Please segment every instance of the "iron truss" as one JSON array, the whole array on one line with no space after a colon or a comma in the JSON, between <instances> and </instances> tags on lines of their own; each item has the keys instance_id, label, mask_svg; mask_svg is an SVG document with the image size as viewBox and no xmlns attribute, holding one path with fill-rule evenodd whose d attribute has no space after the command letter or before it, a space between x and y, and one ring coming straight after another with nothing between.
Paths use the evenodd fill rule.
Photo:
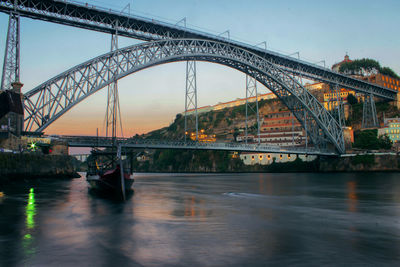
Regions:
<instances>
[{"instance_id":1,"label":"iron truss","mask_svg":"<svg viewBox=\"0 0 400 267\"><path fill-rule=\"evenodd\" d=\"M126 138L117 138L116 142L124 148L128 148L139 149L143 148L148 149L179 149L210 150L229 151L242 152L265 153L299 154L317 155L326 156L338 156L338 154L329 150L321 150L316 148L292 147L283 147L260 144L221 143L203 143L192 141L183 141L147 140L138 140ZM56 136L60 140L66 141L70 147L113 147L113 140L109 137L83 136Z\"/></svg>"},{"instance_id":2,"label":"iron truss","mask_svg":"<svg viewBox=\"0 0 400 267\"><path fill-rule=\"evenodd\" d=\"M319 147L327 142L331 143L340 153L344 153L344 143L342 129L334 117L322 106L320 102L289 74L267 60L239 47L214 41L193 39L173 39L169 40L153 41L131 46L102 55L77 66L53 78L30 91L25 94L25 126L28 131L41 131L74 106L92 94L113 82L130 74L152 66L172 62L187 60L199 60L221 64L238 70L253 77L277 95L288 107L302 124L307 124L307 131L314 144ZM117 65L111 63L116 61L120 63Z\"/></svg>"},{"instance_id":3,"label":"iron truss","mask_svg":"<svg viewBox=\"0 0 400 267\"><path fill-rule=\"evenodd\" d=\"M294 74L317 81L333 84L359 92L366 93L389 100L396 100L396 91L377 85L343 75L323 67L261 48L222 37L176 25L174 25L148 18L129 15L125 13L117 12L90 5L66 1L34 0L0 0L0 11L8 14L13 11L18 12L21 16L63 24L113 34L117 31L119 35L142 40L152 40L176 38L191 38L213 40L241 47L258 55ZM117 29L114 25L118 25Z\"/></svg>"}]
</instances>

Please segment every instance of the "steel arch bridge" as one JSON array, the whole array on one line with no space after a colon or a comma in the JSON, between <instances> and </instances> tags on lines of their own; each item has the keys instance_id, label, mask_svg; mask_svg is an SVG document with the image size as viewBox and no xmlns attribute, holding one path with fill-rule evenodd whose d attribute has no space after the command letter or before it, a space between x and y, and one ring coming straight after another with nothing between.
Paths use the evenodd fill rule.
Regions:
<instances>
[{"instance_id":1,"label":"steel arch bridge","mask_svg":"<svg viewBox=\"0 0 400 267\"><path fill-rule=\"evenodd\" d=\"M204 61L221 64L235 69L253 77L274 93L293 113L306 130L316 147L322 147L328 143L340 153L345 153L343 133L339 123L321 104L313 95L309 92L289 73L269 60L238 46L216 41L197 39L170 39L164 40L147 42L117 50L103 55L76 66L42 84L25 94L24 100L26 116L25 121L26 131L42 131L53 122L78 103L111 83L128 75L146 68L166 63L181 61L194 60Z\"/></svg>"}]
</instances>

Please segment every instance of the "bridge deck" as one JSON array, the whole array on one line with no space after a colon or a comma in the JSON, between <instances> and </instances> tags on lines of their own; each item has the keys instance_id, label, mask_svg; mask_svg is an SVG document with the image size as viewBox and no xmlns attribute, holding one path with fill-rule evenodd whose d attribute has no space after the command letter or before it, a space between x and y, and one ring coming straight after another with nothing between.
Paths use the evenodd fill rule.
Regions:
<instances>
[{"instance_id":1,"label":"bridge deck","mask_svg":"<svg viewBox=\"0 0 400 267\"><path fill-rule=\"evenodd\" d=\"M121 147L139 149L173 149L196 150L212 150L223 151L242 152L265 153L299 154L319 155L330 156L339 156L336 152L328 150L319 150L312 147L307 148L303 147L285 147L273 146L261 144L224 143L220 142L216 143L187 142L179 141L139 140L119 138L115 141L123 146ZM110 138L100 137L99 138L86 136L78 137L80 136L60 136L59 139L67 142L70 147L111 147L113 143Z\"/></svg>"}]
</instances>

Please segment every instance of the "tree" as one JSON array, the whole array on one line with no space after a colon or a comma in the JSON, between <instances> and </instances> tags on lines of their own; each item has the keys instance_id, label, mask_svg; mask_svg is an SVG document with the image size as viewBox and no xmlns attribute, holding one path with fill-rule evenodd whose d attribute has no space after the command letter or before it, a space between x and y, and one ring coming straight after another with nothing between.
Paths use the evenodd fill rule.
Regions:
<instances>
[{"instance_id":1,"label":"tree","mask_svg":"<svg viewBox=\"0 0 400 267\"><path fill-rule=\"evenodd\" d=\"M375 60L366 58L362 58L364 59L358 59L350 62L346 62L341 65L339 69L339 73L340 72L351 75L358 75L362 76L374 74L378 73L380 71L381 67L379 62Z\"/></svg>"},{"instance_id":2,"label":"tree","mask_svg":"<svg viewBox=\"0 0 400 267\"><path fill-rule=\"evenodd\" d=\"M366 58L362 58L364 59L357 59L355 60L350 62L346 62L341 65L339 69L339 72L351 75L370 76L368 75L380 73L384 75L391 76L389 77L400 79L400 78L391 68L387 67L381 67L380 63L377 61L372 59Z\"/></svg>"},{"instance_id":3,"label":"tree","mask_svg":"<svg viewBox=\"0 0 400 267\"><path fill-rule=\"evenodd\" d=\"M355 135L355 141L353 145L353 147L357 148L366 149L390 149L392 146L392 142L387 135L381 136L378 139L377 135L377 131L378 130L374 129L372 130L366 130L359 132L358 131Z\"/></svg>"},{"instance_id":4,"label":"tree","mask_svg":"<svg viewBox=\"0 0 400 267\"><path fill-rule=\"evenodd\" d=\"M392 142L387 134L386 134L384 135L383 135L378 138L379 146L383 149L391 149L392 145Z\"/></svg>"},{"instance_id":5,"label":"tree","mask_svg":"<svg viewBox=\"0 0 400 267\"><path fill-rule=\"evenodd\" d=\"M349 94L347 98L347 102L351 105L357 104L358 102L357 98L352 94Z\"/></svg>"},{"instance_id":6,"label":"tree","mask_svg":"<svg viewBox=\"0 0 400 267\"><path fill-rule=\"evenodd\" d=\"M377 130L363 130L365 131L357 132L355 135L355 141L353 145L353 147L357 148L366 149L380 149L379 144L377 136Z\"/></svg>"},{"instance_id":7,"label":"tree","mask_svg":"<svg viewBox=\"0 0 400 267\"><path fill-rule=\"evenodd\" d=\"M391 68L387 67L383 67L380 71L381 74L389 76L393 78L395 78L400 79L400 78Z\"/></svg>"}]
</instances>

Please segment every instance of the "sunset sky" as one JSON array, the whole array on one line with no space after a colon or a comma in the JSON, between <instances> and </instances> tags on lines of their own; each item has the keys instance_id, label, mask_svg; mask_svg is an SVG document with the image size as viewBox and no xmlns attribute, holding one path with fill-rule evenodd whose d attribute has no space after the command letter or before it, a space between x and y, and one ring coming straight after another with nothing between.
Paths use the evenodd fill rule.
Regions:
<instances>
[{"instance_id":1,"label":"sunset sky","mask_svg":"<svg viewBox=\"0 0 400 267\"><path fill-rule=\"evenodd\" d=\"M186 16L189 27L199 27L205 31L218 34L230 29L231 38L254 44L266 41L269 49L285 54L289 54L299 51L301 58L310 62L325 60L328 66L342 60L347 51L351 59L369 57L377 60L384 66L388 66L400 74L400 37L398 33L400 22L400 1L394 0L373 1L367 0L338 1L298 0L277 1L255 0L251 1L225 0L192 0L183 1L177 0L93 1L87 0L89 4L120 10L130 2L133 14L155 18L174 23ZM36 86L65 70L110 50L110 35L45 22L22 18L21 23L21 81L24 85L23 92L27 92ZM184 110L185 63L172 63L141 71L119 81L120 100L125 136L144 133L170 124L176 114ZM199 106L210 105L245 96L245 76L237 71L213 64L200 62L197 67ZM44 131L49 134L77 134L94 135L97 127L103 134L106 98L106 90L101 90L72 109ZM8 18L7 14L0 14L0 51L4 50ZM132 39L120 38L120 48L140 42ZM0 52L0 60L3 62L4 52ZM266 92L266 88L260 88L261 93Z\"/></svg>"}]
</instances>

